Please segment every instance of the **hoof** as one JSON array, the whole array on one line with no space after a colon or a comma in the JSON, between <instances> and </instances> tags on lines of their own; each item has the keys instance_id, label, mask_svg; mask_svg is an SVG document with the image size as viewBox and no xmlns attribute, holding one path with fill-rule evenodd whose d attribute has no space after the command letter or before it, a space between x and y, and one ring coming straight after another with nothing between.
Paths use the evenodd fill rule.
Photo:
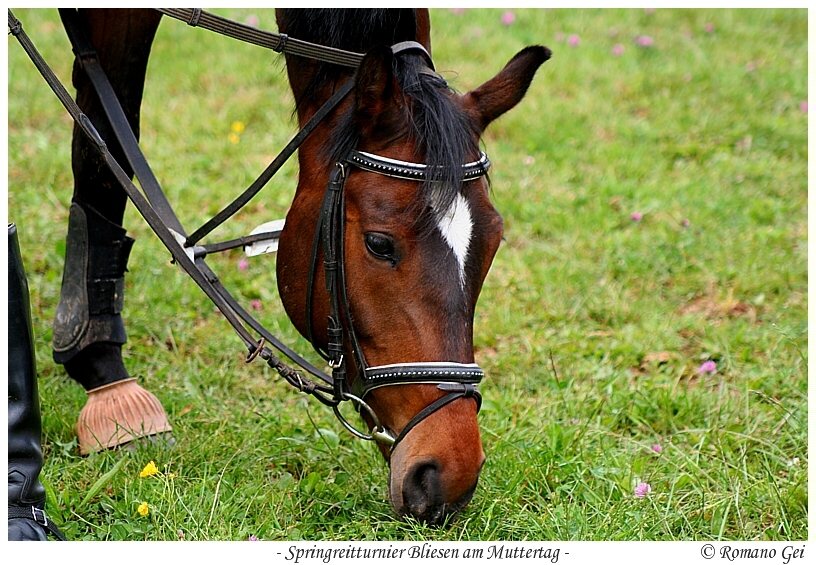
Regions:
<instances>
[{"instance_id":1,"label":"hoof","mask_svg":"<svg viewBox=\"0 0 816 565\"><path fill-rule=\"evenodd\" d=\"M97 388L88 392L88 399L79 416L77 425L80 453L85 456L90 453L123 445L138 439L168 432L172 429L162 405L154 395L138 385L135 378L130 378Z\"/></svg>"}]
</instances>

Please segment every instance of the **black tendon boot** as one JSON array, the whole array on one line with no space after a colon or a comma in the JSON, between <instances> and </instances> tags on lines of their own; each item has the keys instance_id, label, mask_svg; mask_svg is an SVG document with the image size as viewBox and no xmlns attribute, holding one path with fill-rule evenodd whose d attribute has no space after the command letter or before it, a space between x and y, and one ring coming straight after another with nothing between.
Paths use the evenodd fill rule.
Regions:
<instances>
[{"instance_id":1,"label":"black tendon boot","mask_svg":"<svg viewBox=\"0 0 816 565\"><path fill-rule=\"evenodd\" d=\"M90 207L71 203L65 262L60 301L54 322L53 355L56 362L64 364L69 375L88 391L88 400L79 417L77 427L80 451L84 454L121 445L141 437L150 436L171 430L165 411L156 397L138 385L135 379L129 376L122 361L121 348L127 339L121 313L124 297L124 275L133 240L125 235L124 228L110 222Z\"/></svg>"},{"instance_id":2,"label":"black tendon boot","mask_svg":"<svg viewBox=\"0 0 816 565\"><path fill-rule=\"evenodd\" d=\"M8 536L9 541L43 541L48 531L60 539L64 539L61 533L47 518L44 510L45 502L45 490L38 477L43 463L41 444L41 424L27 282L19 248L16 226L9 224L8 311L8 503L9 507Z\"/></svg>"}]
</instances>

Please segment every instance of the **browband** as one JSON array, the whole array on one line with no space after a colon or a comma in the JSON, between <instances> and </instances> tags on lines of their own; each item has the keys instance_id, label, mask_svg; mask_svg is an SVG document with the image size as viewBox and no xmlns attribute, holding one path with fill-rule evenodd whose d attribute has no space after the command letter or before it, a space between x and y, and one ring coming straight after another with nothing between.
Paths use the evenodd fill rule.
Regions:
<instances>
[{"instance_id":1,"label":"browband","mask_svg":"<svg viewBox=\"0 0 816 565\"><path fill-rule=\"evenodd\" d=\"M403 161L356 150L350 153L347 162L361 169L390 177L416 181L423 181L427 179L428 166L425 164ZM471 181L486 175L491 164L485 152L480 152L480 159L462 165L463 175L463 182Z\"/></svg>"}]
</instances>

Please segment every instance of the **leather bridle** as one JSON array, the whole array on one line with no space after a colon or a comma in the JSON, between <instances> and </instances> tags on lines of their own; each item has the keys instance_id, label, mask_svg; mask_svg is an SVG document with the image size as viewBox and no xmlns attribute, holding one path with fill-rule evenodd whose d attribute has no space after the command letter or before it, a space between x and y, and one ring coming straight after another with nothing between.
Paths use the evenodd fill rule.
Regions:
<instances>
[{"instance_id":1,"label":"leather bridle","mask_svg":"<svg viewBox=\"0 0 816 565\"><path fill-rule=\"evenodd\" d=\"M198 242L249 202L318 125L332 112L353 88L353 79L340 86L249 188L192 234L187 236L148 164L82 26L74 10L59 10L76 55L98 95L115 136L143 189L139 190L114 157L89 118L80 109L22 29L22 25L9 9L9 32L14 35L81 131L89 138L128 197L180 266L216 305L250 351L246 362L261 357L291 385L332 408L343 426L360 438L377 441L394 449L407 434L426 418L459 398L474 398L478 412L482 398L476 387L484 373L476 364L447 361L399 363L369 367L355 332L345 273L344 237L345 233L345 185L352 168L408 181L425 182L431 172L425 164L402 161L355 150L334 164L323 199L313 240L307 293L307 337L332 369L330 376L284 345L232 297L204 261L207 254L237 248L280 233L266 233L202 246ZM331 48L244 26L198 9L160 9L162 13L200 27L275 50L352 67L358 66L363 55ZM385 428L365 398L371 391L385 386L432 384L445 394L415 414L396 436ZM330 308L325 349L316 343L312 331L313 289L321 250ZM362 433L343 416L338 406L349 400L370 420L372 432ZM483 152L476 161L462 165L462 182L472 181L486 175L490 162ZM430 56L420 43L409 41L392 46L395 55L408 51L423 54L428 68L422 73L435 74ZM266 345L272 346L300 368L295 369L276 356ZM349 362L344 353L347 344L352 353L355 373L349 377Z\"/></svg>"},{"instance_id":2,"label":"leather bridle","mask_svg":"<svg viewBox=\"0 0 816 565\"><path fill-rule=\"evenodd\" d=\"M345 185L353 167L389 177L424 183L428 174L426 165L396 160L353 150L346 159L335 164L323 198L313 244L306 306L307 336L332 369L333 391L336 399L353 401L361 411L366 412L373 422L373 431L369 434L362 433L349 423L335 406L336 416L346 428L359 437L376 440L389 445L392 451L411 430L427 417L459 398L474 398L478 411L481 405L481 396L476 387L483 377L483 370L474 363L461 363L449 361L398 363L369 367L355 331L346 278L344 246L345 232ZM408 384L434 384L445 394L415 415L395 438L385 429L374 411L364 400L369 391L383 387ZM318 267L318 249L322 249L325 280L330 302L330 312L327 329L328 343L325 350L316 343L312 331L312 291ZM478 160L462 166L463 181L474 180L486 175L490 162L482 152ZM345 340L352 352L356 373L353 379L349 379Z\"/></svg>"}]
</instances>

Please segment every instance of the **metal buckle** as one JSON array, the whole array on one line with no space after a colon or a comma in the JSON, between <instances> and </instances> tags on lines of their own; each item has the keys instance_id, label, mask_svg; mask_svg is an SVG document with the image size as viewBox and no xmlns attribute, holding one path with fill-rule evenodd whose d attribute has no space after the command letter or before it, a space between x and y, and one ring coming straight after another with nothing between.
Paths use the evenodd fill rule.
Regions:
<instances>
[{"instance_id":1,"label":"metal buckle","mask_svg":"<svg viewBox=\"0 0 816 565\"><path fill-rule=\"evenodd\" d=\"M18 36L22 30L22 25L20 21L14 18L9 26L9 34L14 36Z\"/></svg>"},{"instance_id":2,"label":"metal buckle","mask_svg":"<svg viewBox=\"0 0 816 565\"><path fill-rule=\"evenodd\" d=\"M394 437L386 430L383 428L381 429L376 429L371 432L371 436L373 440L386 446L390 447L394 445L396 441Z\"/></svg>"},{"instance_id":3,"label":"metal buckle","mask_svg":"<svg viewBox=\"0 0 816 565\"><path fill-rule=\"evenodd\" d=\"M328 186L328 190L340 191L346 179L347 173L346 165L342 162L335 162L335 171L332 172Z\"/></svg>"},{"instance_id":4,"label":"metal buckle","mask_svg":"<svg viewBox=\"0 0 816 565\"><path fill-rule=\"evenodd\" d=\"M188 21L187 22L188 25L194 27L198 26L202 13L202 8L193 8Z\"/></svg>"},{"instance_id":5,"label":"metal buckle","mask_svg":"<svg viewBox=\"0 0 816 565\"><path fill-rule=\"evenodd\" d=\"M44 510L32 506L31 511L32 509L32 514L34 521L44 527L48 527L48 522L47 517Z\"/></svg>"},{"instance_id":6,"label":"metal buckle","mask_svg":"<svg viewBox=\"0 0 816 565\"><path fill-rule=\"evenodd\" d=\"M285 51L286 47L289 37L286 33L280 33L278 37L278 43L273 49L276 53L281 53Z\"/></svg>"},{"instance_id":7,"label":"metal buckle","mask_svg":"<svg viewBox=\"0 0 816 565\"><path fill-rule=\"evenodd\" d=\"M360 398L349 393L343 393L343 400L349 400L356 404L361 410L365 410L371 418L374 424L374 428L372 432L368 434L362 432L356 428L343 416L339 409L339 404L333 407L333 411L340 422L350 433L361 439L375 441L387 446L391 446L395 444L395 439L382 425L373 409Z\"/></svg>"},{"instance_id":8,"label":"metal buckle","mask_svg":"<svg viewBox=\"0 0 816 565\"><path fill-rule=\"evenodd\" d=\"M341 354L338 360L331 359L327 361L329 366L332 370L340 368L344 363L344 356L345 355Z\"/></svg>"}]
</instances>

